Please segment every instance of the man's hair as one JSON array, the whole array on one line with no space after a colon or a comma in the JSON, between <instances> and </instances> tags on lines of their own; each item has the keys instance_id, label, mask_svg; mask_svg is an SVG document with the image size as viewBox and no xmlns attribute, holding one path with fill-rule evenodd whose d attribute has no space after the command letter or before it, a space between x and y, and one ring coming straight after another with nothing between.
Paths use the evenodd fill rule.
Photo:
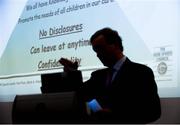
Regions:
<instances>
[{"instance_id":1,"label":"man's hair","mask_svg":"<svg viewBox=\"0 0 180 125\"><path fill-rule=\"evenodd\" d=\"M91 44L92 42L92 41L98 37L98 36L103 35L105 39L108 44L113 44L117 43L118 44L121 51L123 51L123 49L122 40L117 31L113 30L110 28L104 28L100 30L99 30L92 35L90 39Z\"/></svg>"}]
</instances>

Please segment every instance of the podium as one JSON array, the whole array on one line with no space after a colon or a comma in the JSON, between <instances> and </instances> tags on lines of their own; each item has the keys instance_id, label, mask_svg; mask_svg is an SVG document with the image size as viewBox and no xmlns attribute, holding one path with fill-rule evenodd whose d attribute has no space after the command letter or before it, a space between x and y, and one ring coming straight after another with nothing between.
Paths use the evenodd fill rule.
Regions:
<instances>
[{"instance_id":1,"label":"podium","mask_svg":"<svg viewBox=\"0 0 180 125\"><path fill-rule=\"evenodd\" d=\"M78 99L77 92L83 82L82 81L82 76L80 71L76 71L68 74L60 73L42 74L41 77L42 86L41 87L42 94L24 95L18 95L16 96L13 104L12 119L13 123L24 123L22 124L31 123L81 123L83 119L83 118L86 114L85 109L86 108L85 103Z\"/></svg>"},{"instance_id":2,"label":"podium","mask_svg":"<svg viewBox=\"0 0 180 125\"><path fill-rule=\"evenodd\" d=\"M51 123L81 123L82 120L85 113L85 105L78 100L76 92L62 92L60 93L52 93L44 94L24 95L17 95L15 98L13 105L12 117L13 123L17 124L21 123L25 124L42 123L40 124L46 123L50 124Z\"/></svg>"}]
</instances>

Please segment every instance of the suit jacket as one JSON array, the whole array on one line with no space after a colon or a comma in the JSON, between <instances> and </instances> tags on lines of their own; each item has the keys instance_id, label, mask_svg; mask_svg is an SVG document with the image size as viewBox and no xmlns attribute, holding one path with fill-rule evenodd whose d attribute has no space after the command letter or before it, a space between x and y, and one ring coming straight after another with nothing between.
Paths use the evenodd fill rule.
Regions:
<instances>
[{"instance_id":1,"label":"suit jacket","mask_svg":"<svg viewBox=\"0 0 180 125\"><path fill-rule=\"evenodd\" d=\"M92 99L96 99L100 104L103 108L109 109L113 112L105 114L107 113L99 115L96 115L97 119L96 118L94 122L101 123L149 123L159 118L161 113L160 100L157 91L157 87L152 70L148 67L144 65L132 62L127 58L120 70L117 74L113 82L110 86L106 87L105 82L106 84L107 71L108 73L108 68L99 70L96 71L91 74L91 78L87 81L84 84L80 90L80 94L83 100L87 101Z\"/></svg>"}]
</instances>

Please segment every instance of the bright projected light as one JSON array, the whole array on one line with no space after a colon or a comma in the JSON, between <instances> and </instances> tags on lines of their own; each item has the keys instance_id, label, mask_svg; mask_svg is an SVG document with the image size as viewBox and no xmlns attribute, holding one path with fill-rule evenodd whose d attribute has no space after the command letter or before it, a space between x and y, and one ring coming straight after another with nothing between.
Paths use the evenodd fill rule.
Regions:
<instances>
[{"instance_id":1,"label":"bright projected light","mask_svg":"<svg viewBox=\"0 0 180 125\"><path fill-rule=\"evenodd\" d=\"M148 65L154 71L155 77L158 87L160 97L180 97L180 81L179 77L180 71L180 49L178 41L179 41L180 28L180 1L178 0L1 0L0 3L0 58L0 101L12 101L16 94L24 94L41 93L40 89L41 83L40 75L45 73L62 72L62 66L57 62L61 57L65 57L73 61L76 60L80 65L79 70L82 70L84 80L87 80L90 76L91 72L103 66L96 56L91 47L89 39L92 34L98 30L105 27L109 27L118 31L123 40L124 52L127 57L134 61Z\"/></svg>"}]
</instances>

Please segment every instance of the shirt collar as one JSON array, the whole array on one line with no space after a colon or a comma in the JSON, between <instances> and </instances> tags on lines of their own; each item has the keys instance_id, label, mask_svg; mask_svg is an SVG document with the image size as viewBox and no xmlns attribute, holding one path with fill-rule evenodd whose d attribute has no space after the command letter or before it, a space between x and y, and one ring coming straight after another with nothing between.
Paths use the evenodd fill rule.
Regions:
<instances>
[{"instance_id":1,"label":"shirt collar","mask_svg":"<svg viewBox=\"0 0 180 125\"><path fill-rule=\"evenodd\" d=\"M126 59L126 56L124 56L119 60L117 61L113 67L113 70L117 71L120 70L122 66Z\"/></svg>"}]
</instances>

